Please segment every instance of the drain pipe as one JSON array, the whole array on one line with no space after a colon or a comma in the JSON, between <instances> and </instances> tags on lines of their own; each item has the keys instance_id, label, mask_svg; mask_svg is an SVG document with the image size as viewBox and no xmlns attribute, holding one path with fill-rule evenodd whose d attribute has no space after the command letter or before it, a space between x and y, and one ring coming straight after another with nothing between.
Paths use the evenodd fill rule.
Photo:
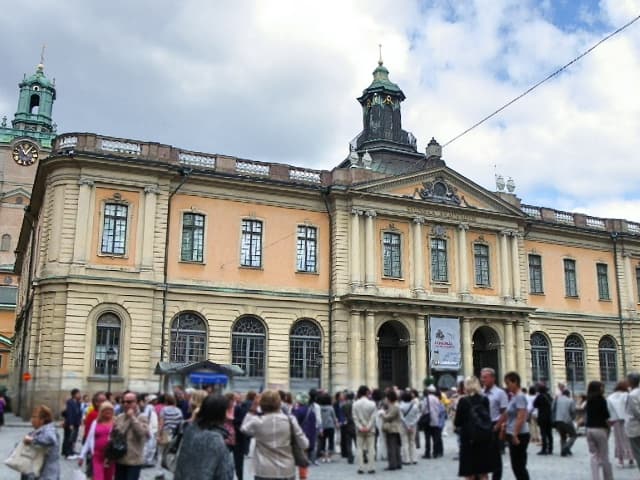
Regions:
<instances>
[{"instance_id":1,"label":"drain pipe","mask_svg":"<svg viewBox=\"0 0 640 480\"><path fill-rule=\"evenodd\" d=\"M620 285L619 265L617 251L617 243L619 236L619 232L611 232L611 238L613 243L614 265L616 281L618 315L619 325L620 341L622 353L623 374L626 378L627 372L626 349L624 331Z\"/></svg>"},{"instance_id":2,"label":"drain pipe","mask_svg":"<svg viewBox=\"0 0 640 480\"><path fill-rule=\"evenodd\" d=\"M333 392L333 302L333 256L334 218L329 203L328 197L331 191L331 187L328 187L322 191L322 195L329 219L329 232L330 236L329 241L329 288L328 293L329 297L328 304L328 334L329 338L328 349L328 391Z\"/></svg>"},{"instance_id":3,"label":"drain pipe","mask_svg":"<svg viewBox=\"0 0 640 480\"><path fill-rule=\"evenodd\" d=\"M165 354L166 326L167 301L168 287L168 249L170 237L170 225L172 206L172 199L176 193L180 190L194 170L190 168L182 168L178 171L182 177L181 181L177 187L169 193L167 208L167 221L165 238L163 272L163 286L161 336L160 357L160 362L164 361ZM162 391L162 383L163 377L161 374L159 382L159 391Z\"/></svg>"}]
</instances>

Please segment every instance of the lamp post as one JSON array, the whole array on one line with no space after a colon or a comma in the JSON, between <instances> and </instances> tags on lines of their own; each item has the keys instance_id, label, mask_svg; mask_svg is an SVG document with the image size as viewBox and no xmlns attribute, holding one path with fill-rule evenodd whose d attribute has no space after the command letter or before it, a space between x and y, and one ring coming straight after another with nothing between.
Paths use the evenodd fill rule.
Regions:
<instances>
[{"instance_id":1,"label":"lamp post","mask_svg":"<svg viewBox=\"0 0 640 480\"><path fill-rule=\"evenodd\" d=\"M574 399L575 397L575 362L573 359L568 361L567 363L567 367L568 366L571 372L571 394Z\"/></svg>"},{"instance_id":2,"label":"lamp post","mask_svg":"<svg viewBox=\"0 0 640 480\"><path fill-rule=\"evenodd\" d=\"M114 362L116 355L116 351L111 345L106 352L107 362L107 368L108 382L107 393L111 393L112 372L112 368L113 360Z\"/></svg>"},{"instance_id":3,"label":"lamp post","mask_svg":"<svg viewBox=\"0 0 640 480\"><path fill-rule=\"evenodd\" d=\"M322 384L322 372L323 354L319 352L316 356L316 363L318 367L318 388L321 388Z\"/></svg>"}]
</instances>

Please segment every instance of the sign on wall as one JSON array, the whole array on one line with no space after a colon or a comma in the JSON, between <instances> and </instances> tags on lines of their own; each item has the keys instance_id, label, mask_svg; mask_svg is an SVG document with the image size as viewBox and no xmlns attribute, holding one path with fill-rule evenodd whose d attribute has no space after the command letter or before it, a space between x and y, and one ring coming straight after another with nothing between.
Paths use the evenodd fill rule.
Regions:
<instances>
[{"instance_id":1,"label":"sign on wall","mask_svg":"<svg viewBox=\"0 0 640 480\"><path fill-rule=\"evenodd\" d=\"M431 316L429 319L430 343L430 365L432 370L459 370L461 366L460 324L459 318L443 317L437 317Z\"/></svg>"}]
</instances>

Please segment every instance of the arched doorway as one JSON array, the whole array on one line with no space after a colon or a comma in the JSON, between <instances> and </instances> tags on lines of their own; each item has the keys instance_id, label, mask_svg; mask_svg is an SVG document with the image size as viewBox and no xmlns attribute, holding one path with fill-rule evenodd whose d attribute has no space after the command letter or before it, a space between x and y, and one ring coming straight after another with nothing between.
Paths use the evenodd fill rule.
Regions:
<instances>
[{"instance_id":1,"label":"arched doorway","mask_svg":"<svg viewBox=\"0 0 640 480\"><path fill-rule=\"evenodd\" d=\"M496 373L496 378L500 379L499 362L499 352L500 340L498 334L493 328L486 326L482 326L475 331L473 335L473 359L474 375L479 378L481 369L486 367L493 368Z\"/></svg>"},{"instance_id":2,"label":"arched doorway","mask_svg":"<svg viewBox=\"0 0 640 480\"><path fill-rule=\"evenodd\" d=\"M397 321L387 321L380 328L378 332L378 384L380 388L385 388L391 386L396 386L400 388L405 388L409 386L409 368L408 359L409 333L404 325Z\"/></svg>"}]
</instances>

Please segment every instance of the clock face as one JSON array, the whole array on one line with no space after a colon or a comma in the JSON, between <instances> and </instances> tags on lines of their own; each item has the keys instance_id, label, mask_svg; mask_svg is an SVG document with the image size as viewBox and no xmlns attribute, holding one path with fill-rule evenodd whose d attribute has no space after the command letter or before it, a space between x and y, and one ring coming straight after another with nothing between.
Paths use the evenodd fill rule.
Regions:
<instances>
[{"instance_id":1,"label":"clock face","mask_svg":"<svg viewBox=\"0 0 640 480\"><path fill-rule=\"evenodd\" d=\"M14 161L20 165L25 166L33 165L32 164L37 161L38 157L38 148L32 143L23 141L18 143L14 146L12 154Z\"/></svg>"}]
</instances>

